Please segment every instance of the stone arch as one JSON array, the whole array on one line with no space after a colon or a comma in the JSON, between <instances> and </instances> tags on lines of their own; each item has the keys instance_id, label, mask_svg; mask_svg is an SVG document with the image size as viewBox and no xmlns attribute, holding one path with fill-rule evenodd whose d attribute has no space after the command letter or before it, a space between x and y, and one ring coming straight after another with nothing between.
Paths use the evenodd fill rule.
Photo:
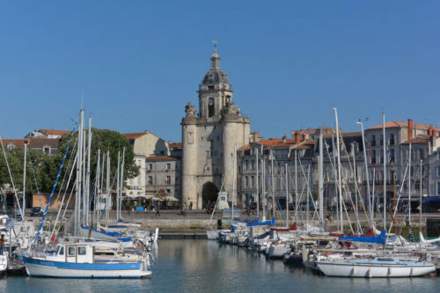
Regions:
<instances>
[{"instance_id":1,"label":"stone arch","mask_svg":"<svg viewBox=\"0 0 440 293\"><path fill-rule=\"evenodd\" d=\"M207 182L203 184L202 189L202 208L207 208L211 206L215 205L218 195L219 190L218 189L214 183L210 182Z\"/></svg>"}]
</instances>

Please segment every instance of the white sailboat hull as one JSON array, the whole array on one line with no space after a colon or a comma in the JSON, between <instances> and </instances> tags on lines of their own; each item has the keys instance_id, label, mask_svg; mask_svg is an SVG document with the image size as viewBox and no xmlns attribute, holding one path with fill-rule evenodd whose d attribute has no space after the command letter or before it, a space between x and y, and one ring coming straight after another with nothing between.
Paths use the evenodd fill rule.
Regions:
<instances>
[{"instance_id":1,"label":"white sailboat hull","mask_svg":"<svg viewBox=\"0 0 440 293\"><path fill-rule=\"evenodd\" d=\"M373 266L375 265L362 265L358 264L354 265L346 263L326 262L317 262L317 266L322 273L327 276L338 277L347 277L370 278L386 278L409 277L417 277L429 274L436 270L434 265L414 266L405 266L383 265Z\"/></svg>"}]
</instances>

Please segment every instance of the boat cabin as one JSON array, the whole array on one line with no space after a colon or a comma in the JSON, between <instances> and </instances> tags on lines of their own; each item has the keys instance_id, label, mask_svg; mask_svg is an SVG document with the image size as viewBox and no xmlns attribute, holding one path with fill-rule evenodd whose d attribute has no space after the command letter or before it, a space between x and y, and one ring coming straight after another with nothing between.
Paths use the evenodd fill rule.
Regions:
<instances>
[{"instance_id":1,"label":"boat cabin","mask_svg":"<svg viewBox=\"0 0 440 293\"><path fill-rule=\"evenodd\" d=\"M88 245L84 244L77 244L70 243L66 244L58 244L55 253L48 255L47 258L53 261L59 261L73 263L94 263L94 250L93 246Z\"/></svg>"}]
</instances>

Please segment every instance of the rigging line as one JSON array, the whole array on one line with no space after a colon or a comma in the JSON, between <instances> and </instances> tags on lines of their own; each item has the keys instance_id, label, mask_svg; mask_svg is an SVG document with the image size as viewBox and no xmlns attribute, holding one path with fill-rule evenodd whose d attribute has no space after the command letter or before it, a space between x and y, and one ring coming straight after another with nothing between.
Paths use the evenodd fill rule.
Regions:
<instances>
[{"instance_id":1,"label":"rigging line","mask_svg":"<svg viewBox=\"0 0 440 293\"><path fill-rule=\"evenodd\" d=\"M20 212L21 218L24 219L23 211L22 211L16 188L15 185L10 167L7 157L2 137L0 135L0 142L3 154L6 164L7 168L10 178L14 193L17 205Z\"/></svg>"},{"instance_id":2,"label":"rigging line","mask_svg":"<svg viewBox=\"0 0 440 293\"><path fill-rule=\"evenodd\" d=\"M327 177L333 177L334 180L335 196L333 197L336 201L335 213L337 217L338 211L338 202L337 197L336 197L338 192L337 189L337 173L335 164L334 159L334 157L332 161L333 150L330 154L329 146L326 142L325 145L326 151L330 162L331 168L334 171ZM333 143L334 138L332 136L332 146L334 142Z\"/></svg>"},{"instance_id":3,"label":"rigging line","mask_svg":"<svg viewBox=\"0 0 440 293\"><path fill-rule=\"evenodd\" d=\"M349 167L349 171L351 171L353 175L354 179L355 190L355 194L357 194L360 196L355 195L359 200L361 204L362 209L365 215L367 215L365 206L364 201L361 197L360 194L360 190L357 183L356 176L357 178L356 173L354 169L354 164L351 163L350 156L345 146L344 149L344 150L348 159L347 159ZM345 145L344 141L343 143L343 138L341 137L342 143ZM356 158L353 158L353 162L355 159ZM369 221L369 217L367 217L368 219ZM372 225L372 223L369 224Z\"/></svg>"},{"instance_id":4,"label":"rigging line","mask_svg":"<svg viewBox=\"0 0 440 293\"><path fill-rule=\"evenodd\" d=\"M48 210L59 182L64 165L67 158L69 154L70 148L70 144L67 144L66 150L64 154L60 164L58 168L55 180L52 186L51 192L49 196L41 218L39 226L35 234L34 238L32 242L34 243L40 239L40 236L44 227Z\"/></svg>"},{"instance_id":5,"label":"rigging line","mask_svg":"<svg viewBox=\"0 0 440 293\"><path fill-rule=\"evenodd\" d=\"M61 219L65 219L66 213L68 209L72 196L76 188L76 182L74 182L70 193L65 206ZM53 234L58 234L59 231L61 227L61 225L59 225L59 228L57 228L55 233Z\"/></svg>"},{"instance_id":6,"label":"rigging line","mask_svg":"<svg viewBox=\"0 0 440 293\"><path fill-rule=\"evenodd\" d=\"M306 187L303 183L301 186L301 189L302 187L300 194L298 195L300 195L298 199L298 204L302 204L300 203L303 201L303 197L306 192ZM304 210L303 212L305 212Z\"/></svg>"},{"instance_id":7,"label":"rigging line","mask_svg":"<svg viewBox=\"0 0 440 293\"><path fill-rule=\"evenodd\" d=\"M303 175L306 180L306 185L309 189L308 195L307 196L311 195L311 189L308 178L306 178L305 172L303 166L301 162L301 160L299 160L300 166L301 171ZM316 210L317 208L313 200L313 199L312 197L312 201L314 209Z\"/></svg>"},{"instance_id":8,"label":"rigging line","mask_svg":"<svg viewBox=\"0 0 440 293\"><path fill-rule=\"evenodd\" d=\"M37 174L36 170L34 166L35 163L32 158L31 151L29 151L29 163L31 171L33 181L34 181L33 183L35 186L37 192L39 204L40 208L42 206L41 199L41 193L37 180Z\"/></svg>"},{"instance_id":9,"label":"rigging line","mask_svg":"<svg viewBox=\"0 0 440 293\"><path fill-rule=\"evenodd\" d=\"M61 194L62 191L64 190L63 198L65 196L66 192L67 191L70 184L71 175L70 173L68 181L65 187L64 184L67 177L68 172L64 172L63 178L60 185L59 186L58 192L56 196L57 197L59 198ZM68 163L66 167L66 170L68 170L74 166L76 162L77 158L76 150L77 149L73 148L71 156L69 158Z\"/></svg>"},{"instance_id":10,"label":"rigging line","mask_svg":"<svg viewBox=\"0 0 440 293\"><path fill-rule=\"evenodd\" d=\"M349 170L353 174L355 174L354 166L352 165L350 157L351 157L346 147L342 134L340 134L340 137L343 148L342 148L345 153L345 158L347 158L347 159ZM349 179L345 178L344 183L347 185L345 186L346 192L347 192L351 191L347 182L347 180ZM362 198L360 201L362 205L362 207L366 216L366 211L363 202ZM350 201L353 207L355 207L353 201L351 197L350 196ZM355 188L357 187L357 183L355 179ZM356 220L359 221L359 219ZM342 154L341 157L342 159Z\"/></svg>"},{"instance_id":11,"label":"rigging line","mask_svg":"<svg viewBox=\"0 0 440 293\"><path fill-rule=\"evenodd\" d=\"M353 179L355 187L355 198L358 203L360 202L362 211L363 211L365 216L367 216L366 209L363 201L361 195L359 187L357 182L358 178L356 172L353 172ZM356 217L359 218L359 212L357 206L356 209ZM354 158L353 160L355 160Z\"/></svg>"},{"instance_id":12,"label":"rigging line","mask_svg":"<svg viewBox=\"0 0 440 293\"><path fill-rule=\"evenodd\" d=\"M394 223L395 216L396 216L399 204L403 189L404 185L407 175L409 167L408 164L405 169L404 176L400 187L398 193L398 197L397 202L395 207L390 225L388 232L389 233L390 233Z\"/></svg>"},{"instance_id":13,"label":"rigging line","mask_svg":"<svg viewBox=\"0 0 440 293\"><path fill-rule=\"evenodd\" d=\"M67 191L69 187L73 174L74 169L75 171L75 166L77 162L78 158L78 156L76 153L73 153L75 159L74 159L72 164L70 167L71 170L69 176L62 198L58 212L56 218L55 217L54 227L49 239L51 239L54 233L56 225L59 220L59 218L62 208L63 210L63 205L66 197ZM65 169L68 170L68 168ZM67 174L67 172L64 173ZM60 190L61 192L61 187ZM75 148L74 151L75 152Z\"/></svg>"},{"instance_id":14,"label":"rigging line","mask_svg":"<svg viewBox=\"0 0 440 293\"><path fill-rule=\"evenodd\" d=\"M347 195L350 195L350 189L349 191L346 184L344 184L343 187L346 194L346 198L349 198L350 202L354 208L354 205L352 197ZM363 231L358 217L356 215L356 222L357 230L362 232ZM346 207L345 207L344 207L346 211L347 217L349 217L348 215L348 211ZM350 218L348 218L350 225L353 225L350 223L352 223ZM353 230L353 228L350 229ZM345 202L344 205L345 206Z\"/></svg>"},{"instance_id":15,"label":"rigging line","mask_svg":"<svg viewBox=\"0 0 440 293\"><path fill-rule=\"evenodd\" d=\"M353 227L352 228L352 223L350 218L348 214L347 208L345 202L345 200L343 200L342 203L343 210L345 211L347 218L347 220L349 224L350 229L354 235L354 232L355 234Z\"/></svg>"}]
</instances>

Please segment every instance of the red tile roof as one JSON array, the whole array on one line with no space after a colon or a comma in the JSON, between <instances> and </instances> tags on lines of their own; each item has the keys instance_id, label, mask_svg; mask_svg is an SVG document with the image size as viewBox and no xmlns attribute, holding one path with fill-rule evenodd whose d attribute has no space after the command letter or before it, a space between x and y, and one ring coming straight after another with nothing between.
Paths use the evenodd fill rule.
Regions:
<instances>
[{"instance_id":1,"label":"red tile roof","mask_svg":"<svg viewBox=\"0 0 440 293\"><path fill-rule=\"evenodd\" d=\"M3 143L6 147L6 145L11 145L11 144L21 148L23 147L26 142L28 144L30 148L42 148L48 146L52 148L57 148L61 139L54 139L43 137L30 137L32 138L18 139L3 139Z\"/></svg>"},{"instance_id":2,"label":"red tile roof","mask_svg":"<svg viewBox=\"0 0 440 293\"><path fill-rule=\"evenodd\" d=\"M170 144L168 144L171 149L181 149L183 148L183 144L182 143L170 142L168 143Z\"/></svg>"},{"instance_id":3,"label":"red tile roof","mask_svg":"<svg viewBox=\"0 0 440 293\"><path fill-rule=\"evenodd\" d=\"M177 158L170 156L156 156L152 155L154 156L150 156L146 158L146 161L174 161L178 160Z\"/></svg>"},{"instance_id":4,"label":"red tile roof","mask_svg":"<svg viewBox=\"0 0 440 293\"><path fill-rule=\"evenodd\" d=\"M46 134L47 135L58 135L62 136L67 134L70 132L66 130L47 129L40 129L38 130Z\"/></svg>"},{"instance_id":5,"label":"red tile roof","mask_svg":"<svg viewBox=\"0 0 440 293\"><path fill-rule=\"evenodd\" d=\"M267 139L263 139L256 142L254 143L257 144L262 145L266 148L298 148L296 149L304 148L308 148L315 143L312 139L307 139L297 144L296 145L294 139L271 138ZM240 150L246 150L250 149L250 145L249 144L241 147Z\"/></svg>"},{"instance_id":6,"label":"red tile roof","mask_svg":"<svg viewBox=\"0 0 440 293\"><path fill-rule=\"evenodd\" d=\"M385 124L385 128L407 128L408 124L408 122L406 121L387 121ZM437 129L430 124L418 123L414 123L414 128L417 129L426 129L424 130L431 128ZM383 124L379 124L368 128L369 129L381 129L383 128Z\"/></svg>"},{"instance_id":7,"label":"red tile roof","mask_svg":"<svg viewBox=\"0 0 440 293\"><path fill-rule=\"evenodd\" d=\"M28 140L29 139L2 139L3 145L5 146L13 144L11 145L13 145L22 147Z\"/></svg>"}]
</instances>

